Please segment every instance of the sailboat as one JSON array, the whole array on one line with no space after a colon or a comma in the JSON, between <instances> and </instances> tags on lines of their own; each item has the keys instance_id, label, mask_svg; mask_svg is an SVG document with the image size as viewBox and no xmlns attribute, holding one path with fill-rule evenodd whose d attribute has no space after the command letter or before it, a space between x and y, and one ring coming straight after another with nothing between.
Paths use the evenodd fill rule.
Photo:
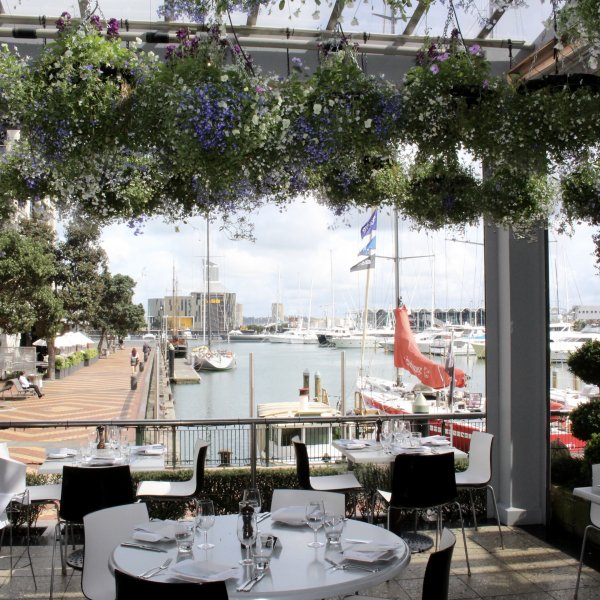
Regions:
<instances>
[{"instance_id":1,"label":"sailboat","mask_svg":"<svg viewBox=\"0 0 600 600\"><path fill-rule=\"evenodd\" d=\"M458 409L458 403L453 404L451 391L451 407L447 406L444 390L455 383L459 387L464 386L464 372L435 362L422 355L409 324L408 311L400 300L398 230L398 214L394 213L394 225L395 295L398 302L394 311L395 319L394 352L394 365L399 372L395 381L367 376L362 371L362 365L356 384L356 392L361 404L354 409L363 412L376 412L386 414L409 414L416 411L415 400L427 403L421 410L425 412ZM413 386L401 381L399 369L404 369L419 379L419 383Z\"/></svg>"},{"instance_id":2,"label":"sailboat","mask_svg":"<svg viewBox=\"0 0 600 600\"><path fill-rule=\"evenodd\" d=\"M233 369L236 365L236 355L231 351L223 349L214 349L211 347L212 337L212 303L210 285L211 278L210 267L209 221L207 217L206 224L206 239L207 243L205 267L205 275L206 289L203 312L204 318L204 325L203 330L206 344L200 347L193 348L191 352L194 369L198 371L223 371ZM208 327L208 336L205 335Z\"/></svg>"}]
</instances>

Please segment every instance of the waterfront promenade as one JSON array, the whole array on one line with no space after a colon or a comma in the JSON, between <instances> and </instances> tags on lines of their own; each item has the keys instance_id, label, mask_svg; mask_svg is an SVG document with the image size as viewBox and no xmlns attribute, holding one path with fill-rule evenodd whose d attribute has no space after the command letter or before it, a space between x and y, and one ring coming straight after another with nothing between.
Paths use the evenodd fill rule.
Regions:
<instances>
[{"instance_id":1,"label":"waterfront promenade","mask_svg":"<svg viewBox=\"0 0 600 600\"><path fill-rule=\"evenodd\" d=\"M88 367L84 367L63 379L43 381L43 397L31 396L11 399L10 395L0 401L0 426L10 422L10 428L0 430L0 440L8 443L11 457L25 463L34 468L43 462L46 454L46 448L59 447L79 448L80 444L88 439L85 428L12 429L22 421L72 421L85 420L140 419L145 417L146 405L152 372L151 365L156 351L155 347L143 372L137 374L138 382L137 389L131 390L131 368L129 362L130 348L126 347L109 354L106 358L100 358Z\"/></svg>"}]
</instances>

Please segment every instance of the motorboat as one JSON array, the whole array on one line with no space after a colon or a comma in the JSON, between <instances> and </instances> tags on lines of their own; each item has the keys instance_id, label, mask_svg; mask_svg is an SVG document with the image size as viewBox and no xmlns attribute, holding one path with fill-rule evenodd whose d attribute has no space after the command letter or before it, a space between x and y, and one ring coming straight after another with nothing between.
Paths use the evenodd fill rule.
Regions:
<instances>
[{"instance_id":1,"label":"motorboat","mask_svg":"<svg viewBox=\"0 0 600 600\"><path fill-rule=\"evenodd\" d=\"M228 334L220 336L223 340L227 340L233 342L260 342L264 341L266 336L263 334L259 334L252 330L232 330Z\"/></svg>"},{"instance_id":2,"label":"motorboat","mask_svg":"<svg viewBox=\"0 0 600 600\"><path fill-rule=\"evenodd\" d=\"M291 329L283 332L270 334L265 335L265 341L272 343L299 344L318 344L319 342L317 334L309 330L295 329Z\"/></svg>"},{"instance_id":3,"label":"motorboat","mask_svg":"<svg viewBox=\"0 0 600 600\"><path fill-rule=\"evenodd\" d=\"M550 360L554 362L564 362L568 360L569 355L577 350L586 342L592 340L600 340L600 333L582 332L571 332L550 341Z\"/></svg>"}]
</instances>

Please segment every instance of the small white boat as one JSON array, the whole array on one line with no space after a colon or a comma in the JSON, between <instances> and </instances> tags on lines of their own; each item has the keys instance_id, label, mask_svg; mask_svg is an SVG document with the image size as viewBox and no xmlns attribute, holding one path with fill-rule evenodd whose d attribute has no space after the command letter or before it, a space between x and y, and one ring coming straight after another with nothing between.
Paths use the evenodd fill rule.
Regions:
<instances>
[{"instance_id":1,"label":"small white boat","mask_svg":"<svg viewBox=\"0 0 600 600\"><path fill-rule=\"evenodd\" d=\"M317 334L311 331L298 329L294 329L283 332L265 335L265 341L272 343L299 344L318 344L318 339Z\"/></svg>"},{"instance_id":2,"label":"small white boat","mask_svg":"<svg viewBox=\"0 0 600 600\"><path fill-rule=\"evenodd\" d=\"M233 369L236 365L236 357L233 352L224 350L214 350L205 345L200 347L193 348L191 352L193 366L196 371L221 371Z\"/></svg>"},{"instance_id":3,"label":"small white boat","mask_svg":"<svg viewBox=\"0 0 600 600\"><path fill-rule=\"evenodd\" d=\"M563 336L559 337L555 340L551 339L550 344L550 359L554 362L564 362L568 360L569 355L577 350L586 342L592 340L600 340L600 333L583 332L575 332L567 333Z\"/></svg>"},{"instance_id":4,"label":"small white boat","mask_svg":"<svg viewBox=\"0 0 600 600\"><path fill-rule=\"evenodd\" d=\"M256 333L252 330L232 330L228 334L220 336L222 339L233 342L261 342L265 340L265 335Z\"/></svg>"}]
</instances>

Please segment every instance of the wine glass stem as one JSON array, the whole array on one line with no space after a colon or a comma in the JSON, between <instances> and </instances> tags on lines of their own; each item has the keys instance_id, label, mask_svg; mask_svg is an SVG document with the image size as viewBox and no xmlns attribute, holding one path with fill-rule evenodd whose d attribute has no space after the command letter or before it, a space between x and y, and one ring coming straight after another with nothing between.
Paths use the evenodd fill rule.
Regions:
<instances>
[{"instance_id":1,"label":"wine glass stem","mask_svg":"<svg viewBox=\"0 0 600 600\"><path fill-rule=\"evenodd\" d=\"M204 546L206 547L208 544L207 538L208 534L208 530L204 530L203 532L204 538Z\"/></svg>"},{"instance_id":2,"label":"wine glass stem","mask_svg":"<svg viewBox=\"0 0 600 600\"><path fill-rule=\"evenodd\" d=\"M317 531L315 528L314 533L314 542L316 545L317 541Z\"/></svg>"}]
</instances>

